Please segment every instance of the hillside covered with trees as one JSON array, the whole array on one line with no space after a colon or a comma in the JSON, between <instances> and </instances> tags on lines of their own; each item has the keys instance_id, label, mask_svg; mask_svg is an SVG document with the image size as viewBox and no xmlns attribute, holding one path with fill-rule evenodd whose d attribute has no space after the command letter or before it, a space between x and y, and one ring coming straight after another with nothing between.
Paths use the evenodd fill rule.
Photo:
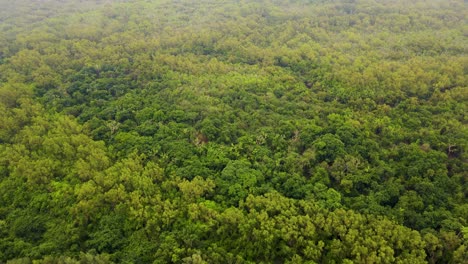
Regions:
<instances>
[{"instance_id":1,"label":"hillside covered with trees","mask_svg":"<svg viewBox=\"0 0 468 264\"><path fill-rule=\"evenodd\" d=\"M468 54L468 8L462 0L239 0L227 1L205 0L79 0L0 0L0 263L411 263L468 263Z\"/></svg>"}]
</instances>

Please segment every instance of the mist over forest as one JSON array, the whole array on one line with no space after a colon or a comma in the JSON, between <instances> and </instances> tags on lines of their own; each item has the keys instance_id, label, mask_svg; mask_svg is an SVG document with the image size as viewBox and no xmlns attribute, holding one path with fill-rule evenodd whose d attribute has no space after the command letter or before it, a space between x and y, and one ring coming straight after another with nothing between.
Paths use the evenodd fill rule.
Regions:
<instances>
[{"instance_id":1,"label":"mist over forest","mask_svg":"<svg viewBox=\"0 0 468 264\"><path fill-rule=\"evenodd\" d=\"M468 263L468 88L468 8L461 0L246 0L226 1L204 0L116 0L0 0L0 263L22 264L43 263L362 263Z\"/></svg>"}]
</instances>

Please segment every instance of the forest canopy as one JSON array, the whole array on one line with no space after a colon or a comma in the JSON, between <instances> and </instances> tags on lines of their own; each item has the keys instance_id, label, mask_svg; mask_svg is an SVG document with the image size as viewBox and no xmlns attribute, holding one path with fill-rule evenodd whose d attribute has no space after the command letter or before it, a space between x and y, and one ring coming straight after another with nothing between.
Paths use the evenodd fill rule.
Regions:
<instances>
[{"instance_id":1,"label":"forest canopy","mask_svg":"<svg viewBox=\"0 0 468 264\"><path fill-rule=\"evenodd\" d=\"M468 108L467 4L458 0L310 0L306 1L248 0L227 1L59 0L0 0L0 263L467 263L468 255Z\"/></svg>"}]
</instances>

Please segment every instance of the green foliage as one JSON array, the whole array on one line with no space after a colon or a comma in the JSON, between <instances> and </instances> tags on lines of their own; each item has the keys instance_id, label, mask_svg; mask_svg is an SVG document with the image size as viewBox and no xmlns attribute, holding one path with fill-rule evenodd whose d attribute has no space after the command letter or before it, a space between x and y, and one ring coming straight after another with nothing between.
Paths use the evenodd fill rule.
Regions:
<instances>
[{"instance_id":1,"label":"green foliage","mask_svg":"<svg viewBox=\"0 0 468 264\"><path fill-rule=\"evenodd\" d=\"M0 0L0 205L0 263L408 263L463 263L467 258L467 167L468 129L466 125L467 97L465 6L459 1L376 1L372 0L340 1L148 1L52 0L48 1Z\"/></svg>"}]
</instances>

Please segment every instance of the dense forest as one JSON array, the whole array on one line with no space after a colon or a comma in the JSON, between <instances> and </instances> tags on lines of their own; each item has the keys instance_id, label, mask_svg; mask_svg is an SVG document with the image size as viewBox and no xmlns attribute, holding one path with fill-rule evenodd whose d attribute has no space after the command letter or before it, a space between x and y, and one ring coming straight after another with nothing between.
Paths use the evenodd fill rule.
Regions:
<instances>
[{"instance_id":1,"label":"dense forest","mask_svg":"<svg viewBox=\"0 0 468 264\"><path fill-rule=\"evenodd\" d=\"M241 0L226 1L206 0L79 0L0 0L0 263L444 263L468 263L468 42L467 3L460 0Z\"/></svg>"}]
</instances>

